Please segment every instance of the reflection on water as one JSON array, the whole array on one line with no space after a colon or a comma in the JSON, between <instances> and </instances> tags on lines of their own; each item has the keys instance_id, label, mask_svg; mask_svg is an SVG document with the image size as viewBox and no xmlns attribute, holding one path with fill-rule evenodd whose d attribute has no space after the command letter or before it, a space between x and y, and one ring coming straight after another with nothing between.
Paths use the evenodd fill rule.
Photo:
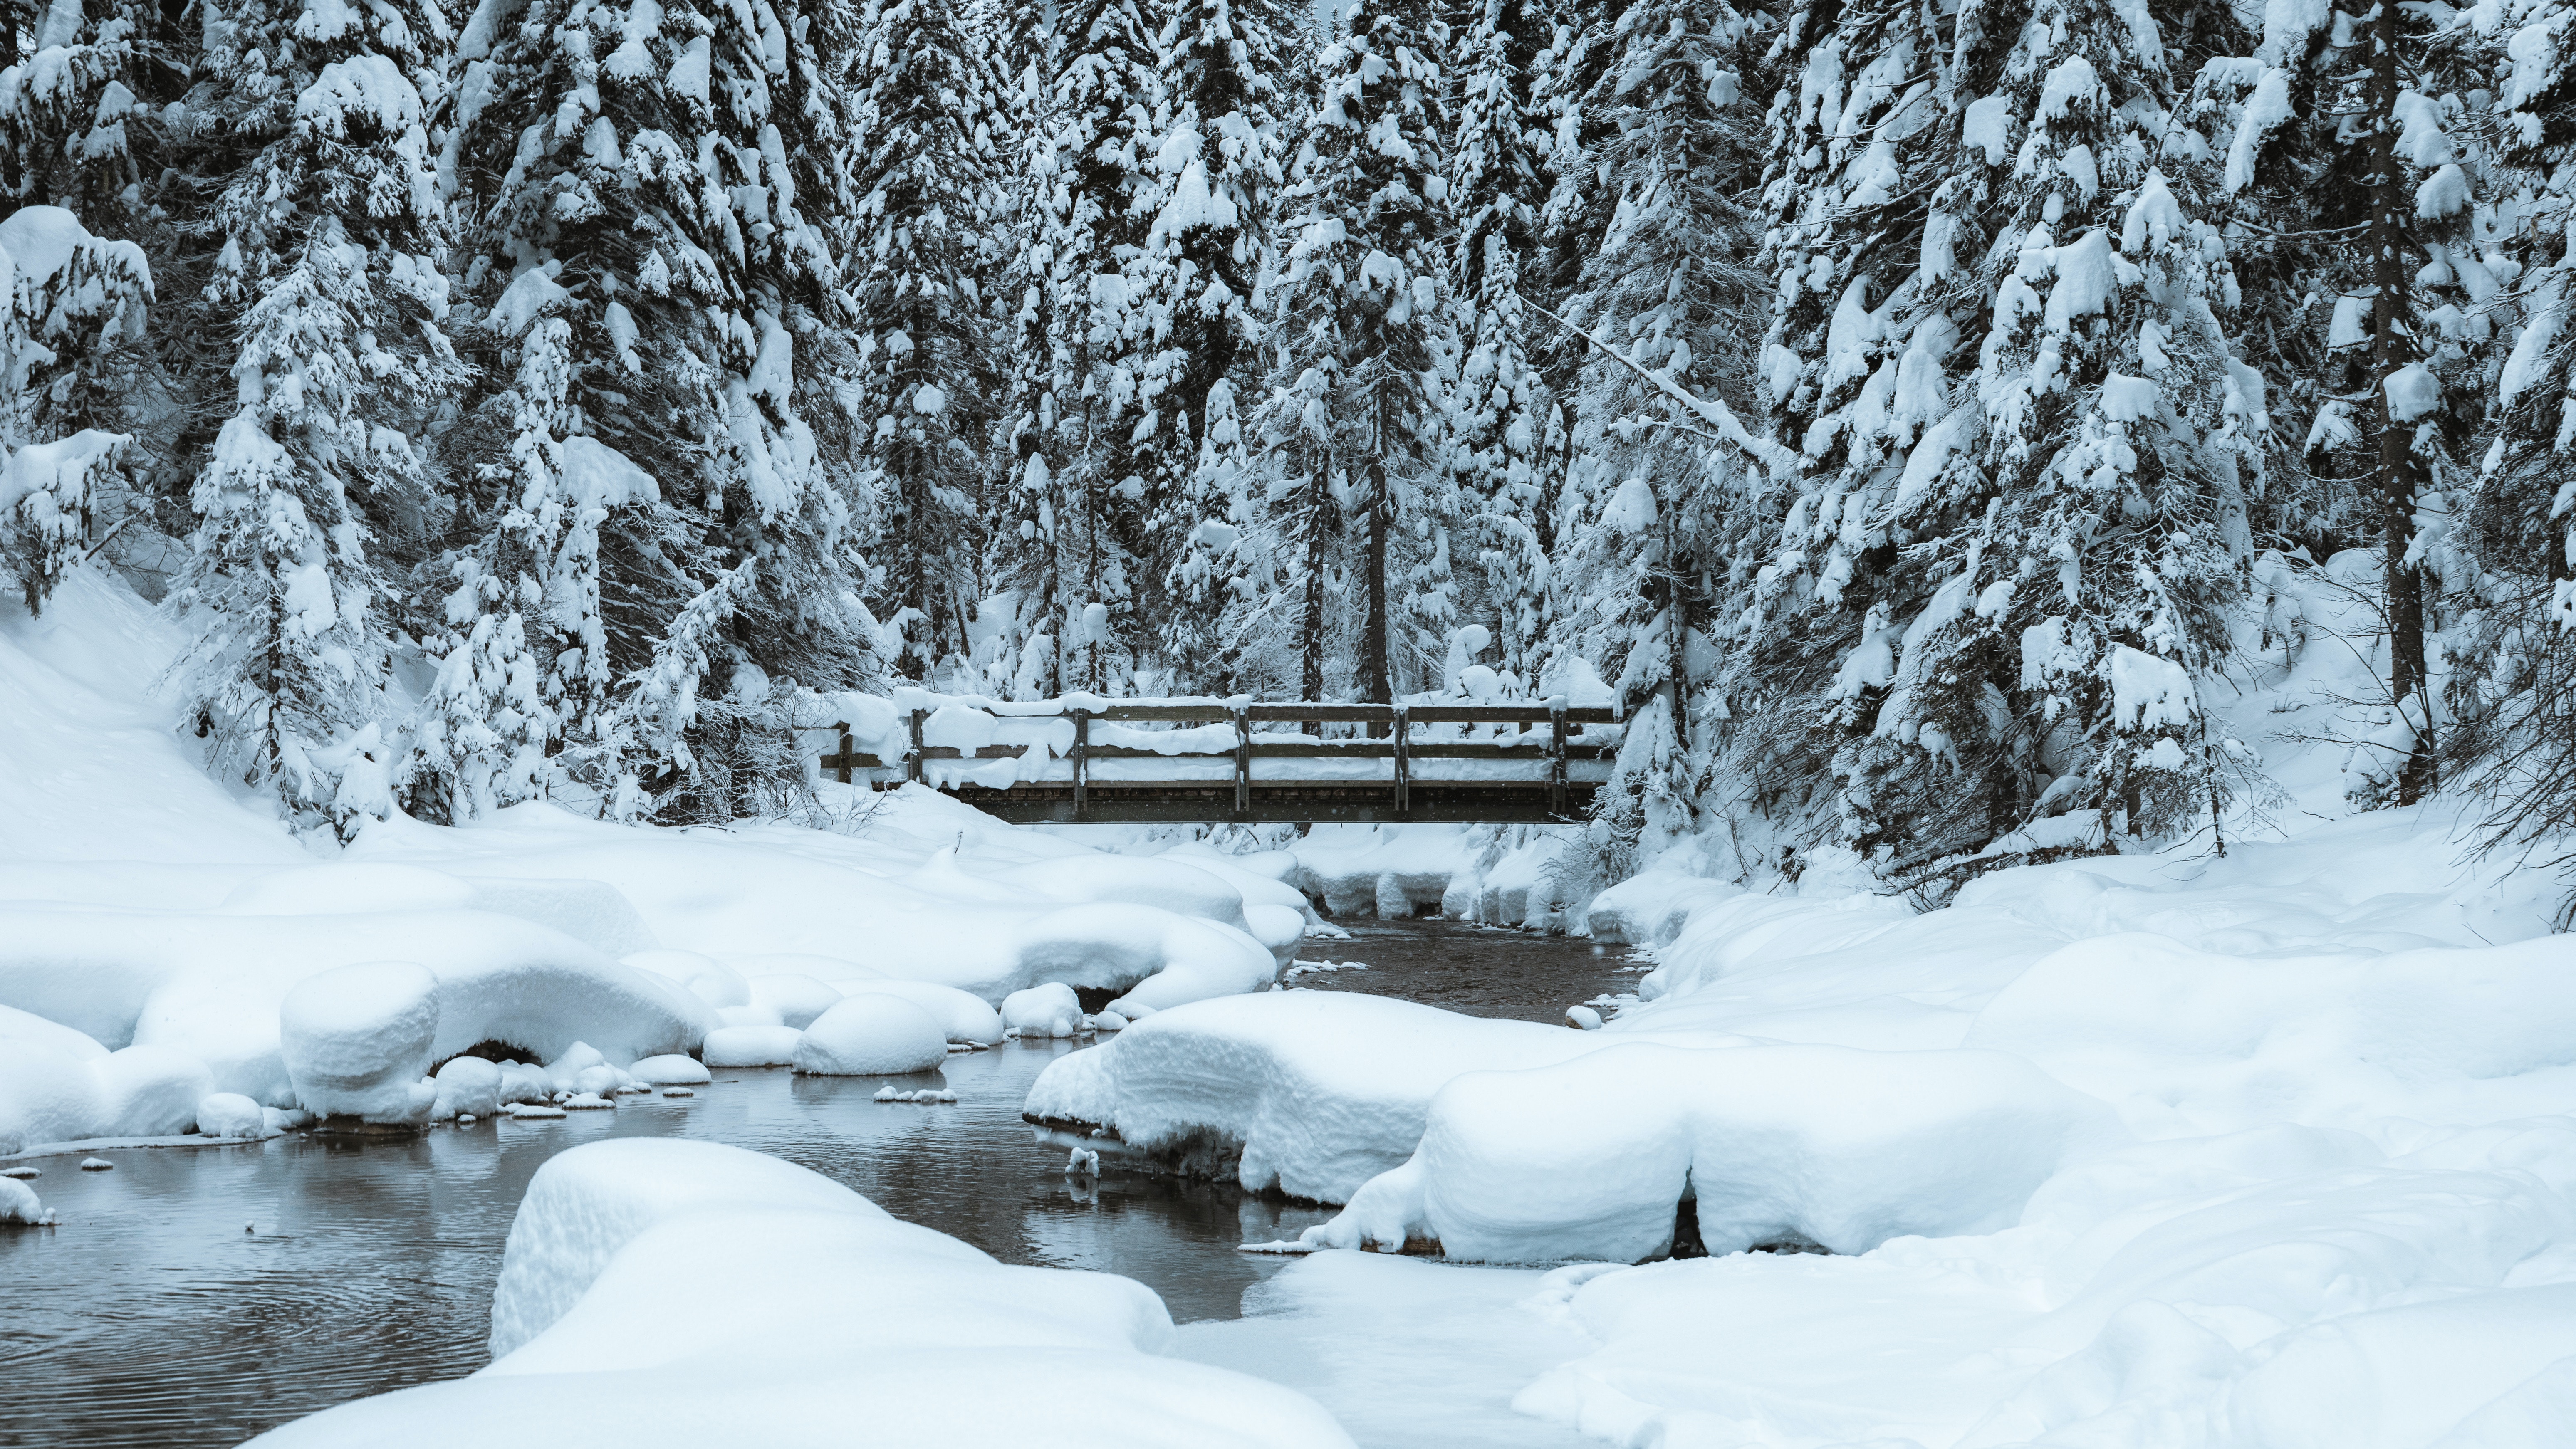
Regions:
<instances>
[{"instance_id":1,"label":"reflection on water","mask_svg":"<svg viewBox=\"0 0 2576 1449\"><path fill-rule=\"evenodd\" d=\"M845 1183L899 1216L954 1234L1005 1261L1121 1272L1156 1289L1178 1321L1237 1316L1243 1291L1283 1261L1236 1253L1235 1244L1291 1236L1326 1212L1247 1199L1225 1189L1113 1174L1094 1186L1063 1177L1064 1149L1038 1146L1018 1113L1031 1079L1066 1044L1009 1047L951 1058L942 1083L959 1093L954 1107L874 1103L883 1079L803 1078L781 1070L726 1070L693 1098L629 1097L617 1112L574 1113L559 1121L483 1123L403 1141L289 1137L251 1146L103 1151L115 1172L79 1173L77 1156L44 1159L36 1188L63 1221L55 1230L0 1231L0 1446L228 1446L269 1427L354 1397L470 1372L484 1364L490 1297L509 1223L531 1174L554 1151L607 1136L662 1135L711 1139L779 1155Z\"/></svg>"}]
</instances>

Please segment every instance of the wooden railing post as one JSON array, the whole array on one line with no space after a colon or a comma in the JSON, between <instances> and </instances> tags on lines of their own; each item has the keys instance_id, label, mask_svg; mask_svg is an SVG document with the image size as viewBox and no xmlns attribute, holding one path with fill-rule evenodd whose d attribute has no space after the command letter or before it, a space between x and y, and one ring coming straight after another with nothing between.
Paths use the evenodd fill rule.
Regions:
<instances>
[{"instance_id":1,"label":"wooden railing post","mask_svg":"<svg viewBox=\"0 0 2576 1449\"><path fill-rule=\"evenodd\" d=\"M917 783L924 780L924 732L928 711L916 709L909 715L909 733L910 747L906 761L906 780Z\"/></svg>"},{"instance_id":2,"label":"wooden railing post","mask_svg":"<svg viewBox=\"0 0 2576 1449\"><path fill-rule=\"evenodd\" d=\"M1550 814L1561 819L1568 813L1567 765L1568 727L1565 702L1552 699L1549 703L1551 735L1548 751L1550 796Z\"/></svg>"},{"instance_id":3,"label":"wooden railing post","mask_svg":"<svg viewBox=\"0 0 2576 1449\"><path fill-rule=\"evenodd\" d=\"M1409 725L1407 705L1397 704L1392 707L1394 807L1399 816L1410 814L1408 751Z\"/></svg>"},{"instance_id":4,"label":"wooden railing post","mask_svg":"<svg viewBox=\"0 0 2576 1449\"><path fill-rule=\"evenodd\" d=\"M847 722L838 722L833 727L838 734L839 745L837 770L838 782L846 785L853 783L853 767L855 752L855 743Z\"/></svg>"},{"instance_id":5,"label":"wooden railing post","mask_svg":"<svg viewBox=\"0 0 2576 1449\"><path fill-rule=\"evenodd\" d=\"M1231 713L1237 736L1235 756L1235 810L1238 816L1248 817L1251 809L1250 787L1251 735L1248 709L1238 705Z\"/></svg>"},{"instance_id":6,"label":"wooden railing post","mask_svg":"<svg viewBox=\"0 0 2576 1449\"><path fill-rule=\"evenodd\" d=\"M1076 820L1080 820L1084 812L1087 790L1087 763L1091 712L1085 708L1075 708L1072 712L1075 734L1075 739L1071 755L1073 782L1073 813Z\"/></svg>"}]
</instances>

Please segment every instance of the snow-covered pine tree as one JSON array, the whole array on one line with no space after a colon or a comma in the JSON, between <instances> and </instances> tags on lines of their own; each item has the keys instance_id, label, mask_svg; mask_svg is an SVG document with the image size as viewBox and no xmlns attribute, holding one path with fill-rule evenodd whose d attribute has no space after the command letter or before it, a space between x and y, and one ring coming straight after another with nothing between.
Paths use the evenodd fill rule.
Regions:
<instances>
[{"instance_id":1,"label":"snow-covered pine tree","mask_svg":"<svg viewBox=\"0 0 2576 1449\"><path fill-rule=\"evenodd\" d=\"M1799 490L1734 633L1753 688L1824 697L1843 839L1896 868L1984 842L2040 813L2094 803L2140 832L2178 830L2214 807L2237 747L2212 735L2199 702L2248 547L2242 486L2265 426L2260 380L2231 360L2217 312L2234 298L2222 234L2198 212L2216 156L2210 137L2177 116L2166 28L2145 8L2092 0L1970 1L1946 34L1931 11L1900 4L1843 6L1829 35L1802 33L1824 10L1802 10L1784 43L1807 46L1805 70L1775 108L1777 168L1770 186L1780 297L1764 365L1784 440L1801 446ZM2226 7L2199 7L2168 24L2226 23Z\"/></svg>"},{"instance_id":2,"label":"snow-covered pine tree","mask_svg":"<svg viewBox=\"0 0 2576 1449\"><path fill-rule=\"evenodd\" d=\"M1155 531L1171 561L1155 592L1161 649L1181 687L1232 690L1243 665L1239 644L1223 627L1225 605L1252 585L1259 552L1250 545L1252 465L1237 402L1238 382L1254 376L1261 330L1254 308L1260 267L1270 244L1291 114L1303 98L1294 78L1307 22L1304 5L1273 0L1180 0L1158 36L1160 88L1168 116L1144 204L1155 207L1154 221L1127 271L1143 293L1149 332L1140 378L1133 462L1159 515Z\"/></svg>"},{"instance_id":3,"label":"snow-covered pine tree","mask_svg":"<svg viewBox=\"0 0 2576 1449\"><path fill-rule=\"evenodd\" d=\"M1138 204L1154 187L1152 167L1159 155L1159 33L1137 0L1087 0L1069 7L1026 5L1014 12L1006 52L1035 64L1053 58L1055 69L1043 99L1026 103L1037 118L1015 211L1014 259L1004 285L1015 355L1011 410L1004 432L1011 460L1010 500L997 571L1011 597L1002 658L993 663L994 684L1024 697L1078 690L1121 693L1140 664L1152 669L1152 648L1136 609L1140 588L1162 577L1150 543L1145 479L1130 467L1140 347L1150 328L1124 267L1143 249L1155 212Z\"/></svg>"},{"instance_id":4,"label":"snow-covered pine tree","mask_svg":"<svg viewBox=\"0 0 2576 1449\"><path fill-rule=\"evenodd\" d=\"M1631 709L1660 698L1663 724L1631 730L1621 768L1597 809L1618 848L1652 849L1645 835L1686 829L1705 751L1686 759L1702 731L1693 718L1711 662L1706 645L1713 583L1730 577L1778 450L1749 447L1750 437L1718 438L1692 409L1675 410L1669 389L1751 412L1746 384L1766 287L1749 258L1757 237L1741 199L1762 171L1759 136L1746 94L1760 95L1773 28L1766 17L1716 0L1638 0L1598 36L1599 77L1581 108L1594 139L1584 155L1560 163L1568 175L1607 188L1608 213L1561 314L1584 353L1571 375L1571 458L1555 500L1558 580L1546 655L1597 666ZM1560 197L1560 220L1592 211Z\"/></svg>"},{"instance_id":5,"label":"snow-covered pine tree","mask_svg":"<svg viewBox=\"0 0 2576 1449\"><path fill-rule=\"evenodd\" d=\"M994 231L1004 199L999 173L1010 139L997 68L948 0L866 0L851 73L857 144L851 162L860 227L847 260L863 369L853 406L884 517L873 553L883 573L875 613L904 640L896 671L927 682L942 661L967 653L965 622L981 597L981 556L989 526L982 497L991 476L985 457L1007 368L995 344L990 289L997 266Z\"/></svg>"},{"instance_id":6,"label":"snow-covered pine tree","mask_svg":"<svg viewBox=\"0 0 2576 1449\"><path fill-rule=\"evenodd\" d=\"M1268 451L1286 471L1270 495L1297 510L1304 606L1298 632L1300 656L1313 659L1320 650L1328 542L1347 519L1346 568L1361 599L1352 688L1361 700L1381 702L1443 661L1454 607L1447 549L1456 511L1441 460L1447 392L1454 382L1455 340L1443 294L1449 226L1443 148L1448 129L1431 12L1417 0L1354 4L1318 58L1322 97L1293 154L1277 272L1267 289L1279 317L1274 372L1281 384L1263 410Z\"/></svg>"},{"instance_id":7,"label":"snow-covered pine tree","mask_svg":"<svg viewBox=\"0 0 2576 1449\"><path fill-rule=\"evenodd\" d=\"M148 263L136 243L93 238L70 212L54 206L22 206L0 222L0 261L9 276L9 293L0 309L0 448L0 545L30 610L38 612L66 569L93 551L100 494L125 461L132 437L94 424L112 424L117 385L132 376L121 355L142 337L153 292Z\"/></svg>"},{"instance_id":8,"label":"snow-covered pine tree","mask_svg":"<svg viewBox=\"0 0 2576 1449\"><path fill-rule=\"evenodd\" d=\"M1528 681L1546 622L1551 530L1544 524L1564 458L1556 401L1537 363L1551 325L1525 303L1523 278L1542 276L1540 217L1553 185L1550 161L1555 142L1551 109L1538 88L1562 27L1550 0L1485 0L1459 44L1458 135L1451 157L1452 210L1460 222L1449 284L1463 316L1465 354L1454 399L1453 460L1476 547L1469 616L1493 620L1503 670Z\"/></svg>"},{"instance_id":9,"label":"snow-covered pine tree","mask_svg":"<svg viewBox=\"0 0 2576 1449\"><path fill-rule=\"evenodd\" d=\"M179 668L187 703L219 762L248 782L274 788L291 812L345 827L353 817L388 809L385 679L397 618L381 548L426 520L433 481L414 439L462 374L441 328L449 285L439 265L444 216L431 171L426 106L410 77L443 74L445 27L435 10L389 2L363 12L317 0L290 10L253 5L218 5L208 13L204 76L189 106L196 129L251 149L218 198L212 225L222 242L200 315L238 339L230 376L238 398L194 481L195 551L175 596L193 637Z\"/></svg>"},{"instance_id":10,"label":"snow-covered pine tree","mask_svg":"<svg viewBox=\"0 0 2576 1449\"><path fill-rule=\"evenodd\" d=\"M874 622L859 599L861 560L849 521L858 447L839 397L859 366L846 334L854 315L838 264L853 218L849 97L838 81L858 32L847 6L574 0L485 0L459 39L463 69L440 167L442 183L473 222L464 283L486 314L478 337L488 381L457 437L471 476L463 547L449 560L451 639L423 739L435 743L511 699L509 736L471 751L426 748L416 767L416 795L464 810L536 789L529 760L620 814L652 807L717 819L753 804L760 778L793 757L775 749L735 770L701 746L787 725L766 715L766 679L845 687L875 677ZM695 668L730 675L722 690L676 677Z\"/></svg>"},{"instance_id":11,"label":"snow-covered pine tree","mask_svg":"<svg viewBox=\"0 0 2576 1449\"><path fill-rule=\"evenodd\" d=\"M2448 580L2478 623L2452 632L2446 702L2453 724L2441 752L2484 801L2489 842L2564 867L2563 831L2576 812L2576 480L2576 331L2567 325L2576 296L2576 205L2559 179L2576 156L2576 7L2563 0L2528 0L2520 5L2476 7L2443 39L2458 48L2460 68L2497 84L2491 126L2444 127L2464 139L2491 136L2497 167L2475 203L2473 223L2480 246L2452 270L2509 300L2519 328L2493 378L2494 430L2474 482L2447 483L2442 492L2451 548L2465 565ZM2560 928L2569 925L2573 902L2561 908ZM2454 384L2446 399L2471 390Z\"/></svg>"}]
</instances>

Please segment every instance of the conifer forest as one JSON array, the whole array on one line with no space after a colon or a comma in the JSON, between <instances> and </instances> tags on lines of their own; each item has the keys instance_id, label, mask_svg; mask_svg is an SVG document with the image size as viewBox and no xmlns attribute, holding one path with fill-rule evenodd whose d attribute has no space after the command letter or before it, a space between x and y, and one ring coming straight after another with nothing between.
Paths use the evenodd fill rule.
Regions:
<instances>
[{"instance_id":1,"label":"conifer forest","mask_svg":"<svg viewBox=\"0 0 2576 1449\"><path fill-rule=\"evenodd\" d=\"M2576 2L2545 0L1375 0L220 0L13 2L0 134L10 276L0 542L31 609L81 560L109 560L186 631L171 679L208 763L316 832L395 812L455 824L537 797L672 824L751 816L810 765L800 698L909 683L951 695L1615 701L1630 723L1588 833L1604 875L1722 822L1766 862L1843 849L1889 878L2068 816L2149 840L2204 830L2269 787L2214 705L2306 638L2301 600L2341 587L2375 619L2343 772L2356 804L2473 791L2494 841L2539 841L2576 811L2576 247Z\"/></svg>"}]
</instances>

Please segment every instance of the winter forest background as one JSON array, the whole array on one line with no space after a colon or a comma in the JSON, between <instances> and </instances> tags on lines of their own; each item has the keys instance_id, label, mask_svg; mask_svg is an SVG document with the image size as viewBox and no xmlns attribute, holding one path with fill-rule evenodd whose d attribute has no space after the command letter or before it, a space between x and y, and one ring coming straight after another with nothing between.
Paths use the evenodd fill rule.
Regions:
<instances>
[{"instance_id":1,"label":"winter forest background","mask_svg":"<svg viewBox=\"0 0 2576 1449\"><path fill-rule=\"evenodd\" d=\"M482 0L65 0L13 6L0 116L11 274L0 536L31 608L76 560L105 557L186 623L179 682L211 764L318 831L396 809L447 822L544 795L619 817L701 822L764 812L802 777L811 691L925 686L1000 697L1251 693L1279 699L1615 694L1634 717L1590 837L1604 872L1721 824L1746 862L1846 849L1891 881L2002 840L2028 851L2194 833L2266 798L2260 755L2212 710L2309 645L2298 599L2341 587L2376 609L2375 697L2353 701L2345 778L2363 804L2475 791L2498 843L2535 842L2576 813L2576 410L2570 410L2576 4L2211 0L1370 0L1320 17L1299 0Z\"/></svg>"}]
</instances>

